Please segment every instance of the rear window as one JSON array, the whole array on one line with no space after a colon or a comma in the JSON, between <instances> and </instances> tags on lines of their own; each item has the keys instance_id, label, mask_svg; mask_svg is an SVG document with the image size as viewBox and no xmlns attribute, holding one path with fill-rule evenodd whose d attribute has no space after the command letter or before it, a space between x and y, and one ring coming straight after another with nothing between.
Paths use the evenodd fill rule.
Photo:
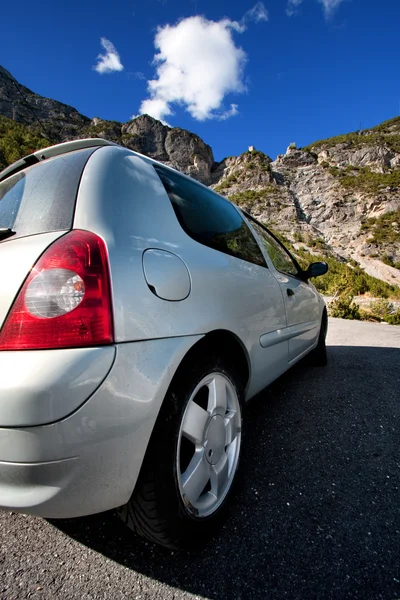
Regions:
<instances>
[{"instance_id":1,"label":"rear window","mask_svg":"<svg viewBox=\"0 0 400 600\"><path fill-rule=\"evenodd\" d=\"M95 148L90 148L69 153L43 162L28 168L8 178L0 183L0 229L12 229L15 233L12 239L36 234L68 229L72 228L76 198L81 176L86 163Z\"/></svg>"},{"instance_id":2,"label":"rear window","mask_svg":"<svg viewBox=\"0 0 400 600\"><path fill-rule=\"evenodd\" d=\"M262 253L253 235L240 214L232 204L212 191L191 180L158 165L154 165L168 195L181 226L189 236L204 245L249 262L262 266L266 266Z\"/></svg>"}]
</instances>

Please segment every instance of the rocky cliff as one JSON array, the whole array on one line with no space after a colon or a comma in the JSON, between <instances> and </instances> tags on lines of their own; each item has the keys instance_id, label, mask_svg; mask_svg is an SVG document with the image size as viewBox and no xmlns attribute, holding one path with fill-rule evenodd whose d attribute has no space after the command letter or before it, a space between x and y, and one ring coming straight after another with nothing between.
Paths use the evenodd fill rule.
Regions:
<instances>
[{"instance_id":1,"label":"rocky cliff","mask_svg":"<svg viewBox=\"0 0 400 600\"><path fill-rule=\"evenodd\" d=\"M90 119L82 115L72 107L36 94L18 82L7 70L0 66L0 114L21 123L42 129L48 139L58 141L70 138L77 135L81 129L90 123Z\"/></svg>"},{"instance_id":2,"label":"rocky cliff","mask_svg":"<svg viewBox=\"0 0 400 600\"><path fill-rule=\"evenodd\" d=\"M357 265L370 274L392 284L400 284L400 116L369 130L352 133L317 142L299 150L292 143L284 155L279 155L274 161L261 151L252 149L237 157L229 157L215 164L211 148L196 135L180 128L171 128L146 115L124 123L85 117L70 106L39 96L17 82L8 71L0 67L0 115L0 166L49 143L84 137L104 137L170 165L212 187L284 234L298 248L313 252L329 253L353 266Z\"/></svg>"},{"instance_id":3,"label":"rocky cliff","mask_svg":"<svg viewBox=\"0 0 400 600\"><path fill-rule=\"evenodd\" d=\"M217 169L213 187L283 233L297 245L324 252L330 250L340 258L357 263L368 273L389 283L400 285L400 120L399 116L370 130L340 136L315 143L307 148L299 149L292 145L274 161L264 155L264 165L268 165L268 181L265 180L265 167L259 165L261 153L254 150L246 152L242 156L225 159Z\"/></svg>"}]
</instances>

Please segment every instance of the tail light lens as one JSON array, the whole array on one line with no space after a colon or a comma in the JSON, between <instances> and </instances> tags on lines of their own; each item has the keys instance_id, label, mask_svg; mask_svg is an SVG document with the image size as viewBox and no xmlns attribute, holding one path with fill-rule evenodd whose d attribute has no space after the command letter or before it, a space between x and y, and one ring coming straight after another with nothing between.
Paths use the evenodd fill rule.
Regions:
<instances>
[{"instance_id":1,"label":"tail light lens","mask_svg":"<svg viewBox=\"0 0 400 600\"><path fill-rule=\"evenodd\" d=\"M0 333L0 350L40 349L91 346L109 344L113 342L113 331L110 283L107 251L103 240L94 234L86 231L74 230L54 242L44 253L38 261L26 280L15 301Z\"/></svg>"}]
</instances>

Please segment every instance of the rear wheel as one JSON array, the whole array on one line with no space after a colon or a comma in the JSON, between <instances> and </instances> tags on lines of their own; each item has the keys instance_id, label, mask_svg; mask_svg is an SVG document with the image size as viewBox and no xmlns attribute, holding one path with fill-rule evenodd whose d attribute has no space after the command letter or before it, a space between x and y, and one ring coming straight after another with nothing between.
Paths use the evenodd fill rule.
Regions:
<instances>
[{"instance_id":1,"label":"rear wheel","mask_svg":"<svg viewBox=\"0 0 400 600\"><path fill-rule=\"evenodd\" d=\"M196 364L186 365L175 379L161 409L134 493L126 506L120 509L120 514L128 526L141 535L152 541L173 549L189 549L197 546L216 532L225 515L227 500L236 477L240 457L242 416L241 412L242 396L241 383L220 357L216 356Z\"/></svg>"}]
</instances>

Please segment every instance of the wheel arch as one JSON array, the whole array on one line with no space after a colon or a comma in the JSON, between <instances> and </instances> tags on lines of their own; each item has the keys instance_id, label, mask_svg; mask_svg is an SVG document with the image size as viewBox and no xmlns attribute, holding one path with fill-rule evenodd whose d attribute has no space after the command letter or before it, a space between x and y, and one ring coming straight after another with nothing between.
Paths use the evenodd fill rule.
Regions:
<instances>
[{"instance_id":1,"label":"wheel arch","mask_svg":"<svg viewBox=\"0 0 400 600\"><path fill-rule=\"evenodd\" d=\"M236 374L239 375L244 390L246 390L250 381L251 369L251 365L249 355L245 346L238 336L229 330L221 329L217 329L209 332L189 349L175 373L174 378L179 375L180 369L184 367L186 363L197 359L211 351L220 353L236 370Z\"/></svg>"}]
</instances>

